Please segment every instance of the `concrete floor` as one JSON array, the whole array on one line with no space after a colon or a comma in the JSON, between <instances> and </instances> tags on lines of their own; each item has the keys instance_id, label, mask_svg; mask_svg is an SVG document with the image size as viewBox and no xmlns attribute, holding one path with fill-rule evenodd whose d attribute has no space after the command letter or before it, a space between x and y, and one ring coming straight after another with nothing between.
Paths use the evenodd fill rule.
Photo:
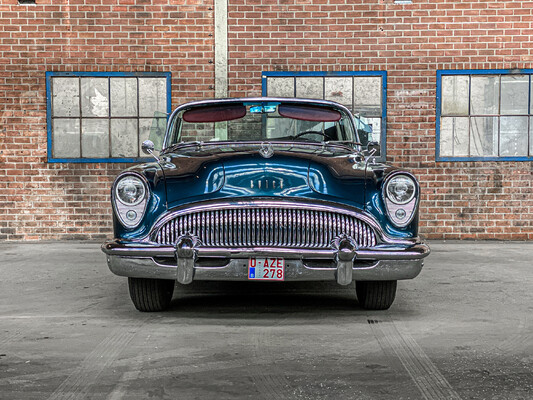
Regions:
<instances>
[{"instance_id":1,"label":"concrete floor","mask_svg":"<svg viewBox=\"0 0 533 400\"><path fill-rule=\"evenodd\" d=\"M533 243L465 242L430 242L433 252L417 280L400 282L395 304L387 312L369 312L358 308L353 286L343 287L328 283L312 284L198 283L177 289L170 312L148 314L137 312L129 300L126 279L110 274L98 244L72 242L28 244L0 243L0 399L432 399L533 399Z\"/></svg>"}]
</instances>

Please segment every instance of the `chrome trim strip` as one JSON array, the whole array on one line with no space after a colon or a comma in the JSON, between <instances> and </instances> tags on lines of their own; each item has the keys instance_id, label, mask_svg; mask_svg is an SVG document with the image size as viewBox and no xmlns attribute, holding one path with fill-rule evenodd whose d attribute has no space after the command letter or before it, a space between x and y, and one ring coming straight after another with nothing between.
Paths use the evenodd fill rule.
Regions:
<instances>
[{"instance_id":1,"label":"chrome trim strip","mask_svg":"<svg viewBox=\"0 0 533 400\"><path fill-rule=\"evenodd\" d=\"M253 247L249 248L217 248L195 247L197 257L222 257L230 259L267 256L272 257L283 257L289 259L323 259L334 260L337 253L336 249L317 249ZM422 259L429 255L430 249L426 244L422 243L411 242L409 246L385 244L379 245L372 248L355 250L355 260L417 260ZM118 240L106 241L102 246L102 251L109 256L140 257L175 257L176 248L172 246L164 246L155 244L135 242L123 242Z\"/></svg>"}]
</instances>

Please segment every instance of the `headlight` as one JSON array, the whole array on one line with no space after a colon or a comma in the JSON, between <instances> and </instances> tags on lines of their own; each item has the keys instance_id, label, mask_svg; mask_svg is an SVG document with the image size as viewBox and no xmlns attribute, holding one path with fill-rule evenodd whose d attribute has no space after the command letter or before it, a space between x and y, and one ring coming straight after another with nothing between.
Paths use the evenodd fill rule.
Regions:
<instances>
[{"instance_id":1,"label":"headlight","mask_svg":"<svg viewBox=\"0 0 533 400\"><path fill-rule=\"evenodd\" d=\"M417 182L412 176L405 173L396 173L386 179L383 190L383 196L388 215L393 224L398 227L406 227L413 219L416 213L418 203L419 191Z\"/></svg>"},{"instance_id":2,"label":"headlight","mask_svg":"<svg viewBox=\"0 0 533 400\"><path fill-rule=\"evenodd\" d=\"M145 213L148 200L147 192L148 188L147 184L142 176L131 172L118 177L113 188L113 203L116 214L122 225L128 228L135 228L140 222Z\"/></svg>"},{"instance_id":3,"label":"headlight","mask_svg":"<svg viewBox=\"0 0 533 400\"><path fill-rule=\"evenodd\" d=\"M145 187L142 181L138 177L132 176L127 176L119 181L116 186L115 191L117 197L123 204L132 206L139 204L143 199L146 192Z\"/></svg>"},{"instance_id":4,"label":"headlight","mask_svg":"<svg viewBox=\"0 0 533 400\"><path fill-rule=\"evenodd\" d=\"M400 175L392 178L387 184L386 189L387 196L390 200L396 204L407 204L414 198L416 190L416 186L414 181L408 176L404 175Z\"/></svg>"}]
</instances>

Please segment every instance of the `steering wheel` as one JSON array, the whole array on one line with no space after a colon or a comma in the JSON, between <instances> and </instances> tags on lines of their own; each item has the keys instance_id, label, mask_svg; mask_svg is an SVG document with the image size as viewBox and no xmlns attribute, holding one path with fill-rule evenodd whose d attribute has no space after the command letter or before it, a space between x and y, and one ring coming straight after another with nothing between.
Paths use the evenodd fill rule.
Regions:
<instances>
[{"instance_id":1,"label":"steering wheel","mask_svg":"<svg viewBox=\"0 0 533 400\"><path fill-rule=\"evenodd\" d=\"M301 132L294 137L294 138L298 138L305 135L312 134L317 134L322 136L327 139L330 139L330 137L324 133L320 131L311 131L313 130L309 131Z\"/></svg>"}]
</instances>

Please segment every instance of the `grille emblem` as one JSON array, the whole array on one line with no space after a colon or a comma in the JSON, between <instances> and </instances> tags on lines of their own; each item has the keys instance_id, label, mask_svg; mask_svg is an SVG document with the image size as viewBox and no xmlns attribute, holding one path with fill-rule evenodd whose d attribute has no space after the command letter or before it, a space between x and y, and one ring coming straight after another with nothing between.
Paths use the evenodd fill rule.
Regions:
<instances>
[{"instance_id":1,"label":"grille emblem","mask_svg":"<svg viewBox=\"0 0 533 400\"><path fill-rule=\"evenodd\" d=\"M252 189L257 186L260 189L283 189L284 186L283 179L279 178L263 178L265 179L250 180L250 188Z\"/></svg>"},{"instance_id":2,"label":"grille emblem","mask_svg":"<svg viewBox=\"0 0 533 400\"><path fill-rule=\"evenodd\" d=\"M269 142L263 142L259 151L259 153L262 157L267 158L273 157L274 151L272 144Z\"/></svg>"}]
</instances>

